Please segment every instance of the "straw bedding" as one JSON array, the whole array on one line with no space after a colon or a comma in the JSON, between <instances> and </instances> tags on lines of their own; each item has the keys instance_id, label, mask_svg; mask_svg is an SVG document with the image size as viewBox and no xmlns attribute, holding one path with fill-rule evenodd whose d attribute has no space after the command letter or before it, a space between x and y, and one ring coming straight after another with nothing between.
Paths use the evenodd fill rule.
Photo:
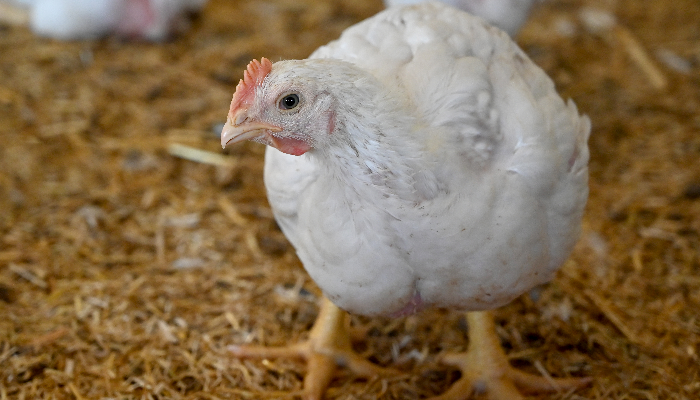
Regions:
<instances>
[{"instance_id":1,"label":"straw bedding","mask_svg":"<svg viewBox=\"0 0 700 400\"><path fill-rule=\"evenodd\" d=\"M302 58L352 24L381 10L380 1L211 1L188 33L172 41L159 44L125 42L112 38L81 42L59 42L36 37L23 27L0 25L0 386L0 399L238 399L289 398L299 394L305 366L296 360L236 360L226 353L226 345L236 343L282 344L303 338L316 316L319 293L274 222L262 185L262 146L250 143L222 152L216 136L225 117L233 88L250 58ZM499 333L515 365L531 372L594 377L593 385L578 391L536 397L552 399L692 399L700 397L700 54L700 4L695 0L552 0L539 7L517 41L552 76L564 97L571 97L592 120L590 197L580 243L555 280L496 311ZM397 320L353 317L359 333L356 348L372 361L404 370L407 375L390 379L360 380L342 372L332 384L328 399L418 399L444 391L459 373L434 361L441 351L465 349L469 337L462 314L437 310ZM603 10L617 19L605 23Z\"/></svg>"}]
</instances>

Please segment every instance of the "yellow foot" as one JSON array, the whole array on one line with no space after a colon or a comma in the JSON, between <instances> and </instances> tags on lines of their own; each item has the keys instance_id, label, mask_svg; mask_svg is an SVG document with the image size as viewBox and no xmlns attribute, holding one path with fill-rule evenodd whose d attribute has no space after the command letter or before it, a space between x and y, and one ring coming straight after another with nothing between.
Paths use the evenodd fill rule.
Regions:
<instances>
[{"instance_id":1,"label":"yellow foot","mask_svg":"<svg viewBox=\"0 0 700 400\"><path fill-rule=\"evenodd\" d=\"M456 353L443 355L440 362L457 367L461 370L462 377L446 392L429 400L465 400L475 393L488 393L488 398L492 400L516 400L523 399L521 392L550 392L567 391L584 386L590 382L591 378L555 378L533 375L517 370L511 366L500 344L490 312L473 312L467 314L469 326L470 343L467 353Z\"/></svg>"},{"instance_id":2,"label":"yellow foot","mask_svg":"<svg viewBox=\"0 0 700 400\"><path fill-rule=\"evenodd\" d=\"M333 377L337 367L347 368L358 376L368 378L382 376L392 376L399 375L400 371L380 367L362 358L352 350L349 333L349 321L347 313L341 310L324 297L317 319L309 334L309 339L303 342L282 347L272 347L245 345L232 345L228 347L234 356L242 358L297 358L304 359L307 363L307 373L304 380L303 398L307 400L320 400L327 389Z\"/></svg>"}]
</instances>

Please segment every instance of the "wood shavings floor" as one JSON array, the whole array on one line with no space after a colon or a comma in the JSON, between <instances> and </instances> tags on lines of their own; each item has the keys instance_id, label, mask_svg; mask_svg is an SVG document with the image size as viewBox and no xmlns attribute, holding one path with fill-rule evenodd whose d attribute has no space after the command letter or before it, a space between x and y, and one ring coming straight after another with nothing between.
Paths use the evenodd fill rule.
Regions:
<instances>
[{"instance_id":1,"label":"wood shavings floor","mask_svg":"<svg viewBox=\"0 0 700 400\"><path fill-rule=\"evenodd\" d=\"M262 145L236 146L222 158L215 132L224 120L235 84L251 57L302 58L352 24L381 10L380 1L211 1L187 35L163 44L131 43L113 39L69 43L37 38L24 28L0 25L0 366L0 399L234 399L289 398L300 392L304 366L294 360L240 361L227 356L226 345L249 342L279 344L301 339L316 317L318 292L273 221L262 187ZM581 242L554 282L497 311L499 333L515 364L535 373L542 367L554 375L592 376L594 384L576 392L540 397L552 399L700 399L700 66L700 4L695 0L552 0L541 5L517 39L530 56L553 77L564 96L572 98L593 121L590 195ZM406 370L406 377L367 381L340 374L326 397L330 399L419 399L446 390L458 373L434 362L434 355L444 350L466 348L465 320L458 313L434 311L398 320L355 318L353 323L367 334L356 345L372 361ZM204 159L190 149L210 151L216 156Z\"/></svg>"}]
</instances>

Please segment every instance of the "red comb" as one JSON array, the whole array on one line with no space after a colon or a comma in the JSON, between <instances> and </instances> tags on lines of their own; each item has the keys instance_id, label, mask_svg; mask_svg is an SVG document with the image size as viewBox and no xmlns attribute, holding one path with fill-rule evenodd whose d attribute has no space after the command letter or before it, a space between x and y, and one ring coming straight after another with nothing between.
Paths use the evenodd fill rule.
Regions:
<instances>
[{"instance_id":1,"label":"red comb","mask_svg":"<svg viewBox=\"0 0 700 400\"><path fill-rule=\"evenodd\" d=\"M260 62L255 59L250 62L244 72L244 78L240 80L236 88L230 107L230 111L237 109L248 97L252 95L256 86L259 85L270 72L273 64L268 59L263 57Z\"/></svg>"}]
</instances>

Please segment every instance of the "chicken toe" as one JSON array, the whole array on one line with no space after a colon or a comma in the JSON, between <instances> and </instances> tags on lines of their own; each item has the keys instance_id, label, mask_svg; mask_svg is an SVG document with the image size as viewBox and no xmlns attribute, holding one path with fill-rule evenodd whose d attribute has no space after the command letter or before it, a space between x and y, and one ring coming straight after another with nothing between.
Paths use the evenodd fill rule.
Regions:
<instances>
[{"instance_id":1,"label":"chicken toe","mask_svg":"<svg viewBox=\"0 0 700 400\"><path fill-rule=\"evenodd\" d=\"M229 345L229 350L235 357L244 358L280 358L284 357L304 359L307 363L307 373L304 380L303 395L304 400L320 400L330 384L338 367L348 369L357 376L367 378L382 376L395 376L401 373L397 370L378 366L364 359L352 350L349 332L349 315L324 297L321 306L318 317L312 328L306 341L281 347L272 347L249 345Z\"/></svg>"},{"instance_id":2,"label":"chicken toe","mask_svg":"<svg viewBox=\"0 0 700 400\"><path fill-rule=\"evenodd\" d=\"M441 362L457 367L461 370L462 376L448 391L429 400L465 400L475 393L487 393L489 400L515 400L524 399L520 392L549 392L564 391L584 386L590 382L591 378L555 378L533 375L517 370L511 366L505 353L500 344L495 328L493 318L490 312L469 312L467 316L469 327L470 343L467 353L450 353L442 356Z\"/></svg>"}]
</instances>

